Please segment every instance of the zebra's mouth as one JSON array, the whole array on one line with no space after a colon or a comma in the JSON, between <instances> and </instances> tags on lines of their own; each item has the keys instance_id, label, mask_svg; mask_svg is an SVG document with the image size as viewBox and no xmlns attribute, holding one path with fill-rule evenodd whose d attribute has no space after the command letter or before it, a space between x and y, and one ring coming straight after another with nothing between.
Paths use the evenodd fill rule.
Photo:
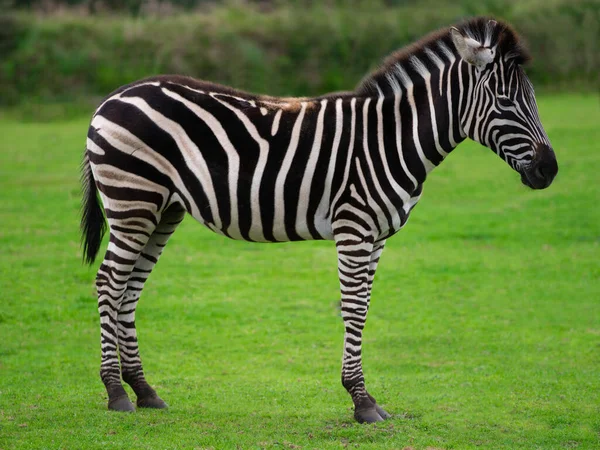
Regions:
<instances>
[{"instance_id":1,"label":"zebra's mouth","mask_svg":"<svg viewBox=\"0 0 600 450\"><path fill-rule=\"evenodd\" d=\"M545 189L551 184L558 172L558 166L554 152L550 147L544 144L538 144L535 149L535 151L537 158L530 166L520 171L522 183L533 189Z\"/></svg>"},{"instance_id":2,"label":"zebra's mouth","mask_svg":"<svg viewBox=\"0 0 600 450\"><path fill-rule=\"evenodd\" d=\"M536 188L529 179L526 173L526 171L521 171L523 172L520 172L522 184L532 189L536 189Z\"/></svg>"},{"instance_id":3,"label":"zebra's mouth","mask_svg":"<svg viewBox=\"0 0 600 450\"><path fill-rule=\"evenodd\" d=\"M548 178L541 175L537 169L521 172L521 179L522 183L532 189L544 189L548 187L552 182L552 178Z\"/></svg>"},{"instance_id":4,"label":"zebra's mouth","mask_svg":"<svg viewBox=\"0 0 600 450\"><path fill-rule=\"evenodd\" d=\"M548 187L552 182L557 172L558 168L549 170L545 168L539 164L529 169L521 171L520 174L522 183L532 189L544 189Z\"/></svg>"}]
</instances>

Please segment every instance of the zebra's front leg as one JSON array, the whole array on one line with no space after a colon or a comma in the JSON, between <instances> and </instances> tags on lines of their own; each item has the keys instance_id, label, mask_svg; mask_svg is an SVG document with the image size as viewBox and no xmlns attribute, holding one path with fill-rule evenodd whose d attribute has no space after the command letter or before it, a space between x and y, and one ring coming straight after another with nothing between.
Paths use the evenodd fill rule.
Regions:
<instances>
[{"instance_id":1,"label":"zebra's front leg","mask_svg":"<svg viewBox=\"0 0 600 450\"><path fill-rule=\"evenodd\" d=\"M371 284L383 245L375 244L372 236L358 236L346 233L340 233L335 236L338 256L338 270L342 297L341 302L341 312L345 328L342 370L342 383L351 396L355 407L354 417L360 423L369 423L381 421L389 417L389 414L379 407L374 399L366 390L362 366L362 335L366 320L369 304Z\"/></svg>"},{"instance_id":2,"label":"zebra's front leg","mask_svg":"<svg viewBox=\"0 0 600 450\"><path fill-rule=\"evenodd\" d=\"M368 277L368 298L367 309L369 308L373 282L379 261L385 245L385 239L374 243L372 251L370 257ZM375 398L367 393L370 399L375 403L375 407L377 412L383 419L387 419L392 416L382 408L376 402Z\"/></svg>"}]
</instances>

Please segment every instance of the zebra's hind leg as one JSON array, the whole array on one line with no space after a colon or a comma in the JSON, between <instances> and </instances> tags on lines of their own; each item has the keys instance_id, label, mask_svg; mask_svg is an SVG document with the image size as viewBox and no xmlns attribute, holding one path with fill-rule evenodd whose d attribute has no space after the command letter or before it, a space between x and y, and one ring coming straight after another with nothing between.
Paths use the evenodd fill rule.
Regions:
<instances>
[{"instance_id":1,"label":"zebra's hind leg","mask_svg":"<svg viewBox=\"0 0 600 450\"><path fill-rule=\"evenodd\" d=\"M128 282L126 291L118 313L118 337L122 376L123 380L131 386L137 397L137 406L143 408L167 408L167 404L158 396L156 392L147 382L145 378L140 357L135 322L135 311L143 286L158 260L169 238L183 219L186 211L178 204L174 204L164 211L160 221L137 260Z\"/></svg>"},{"instance_id":2,"label":"zebra's hind leg","mask_svg":"<svg viewBox=\"0 0 600 450\"><path fill-rule=\"evenodd\" d=\"M357 231L348 226L342 226L335 237L338 256L338 269L342 296L341 305L341 312L345 328L342 370L342 383L351 396L355 407L354 418L361 423L370 423L384 420L391 416L378 406L374 398L367 392L362 367L362 335L366 320L370 299L371 286L381 251L383 250L383 243L374 243L373 236L361 236Z\"/></svg>"},{"instance_id":3,"label":"zebra's hind leg","mask_svg":"<svg viewBox=\"0 0 600 450\"><path fill-rule=\"evenodd\" d=\"M101 325L101 362L100 375L108 394L108 409L119 411L134 411L135 409L121 383L121 375L118 350L119 337L118 315L127 287L131 273L157 222L156 215L146 210L141 217L134 217L121 211L105 208L110 230L110 239L104 260L99 269L96 279L96 284L98 296L98 307Z\"/></svg>"}]
</instances>

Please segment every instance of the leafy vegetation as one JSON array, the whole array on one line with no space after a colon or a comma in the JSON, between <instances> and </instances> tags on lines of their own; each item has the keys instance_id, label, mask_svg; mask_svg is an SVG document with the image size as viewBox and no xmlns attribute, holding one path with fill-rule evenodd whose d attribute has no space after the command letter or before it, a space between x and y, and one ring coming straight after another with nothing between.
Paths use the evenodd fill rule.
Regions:
<instances>
[{"instance_id":1,"label":"leafy vegetation","mask_svg":"<svg viewBox=\"0 0 600 450\"><path fill-rule=\"evenodd\" d=\"M45 124L0 120L0 249L0 448L341 448L382 448L597 449L600 445L599 385L600 295L598 256L600 249L598 194L600 115L598 96L559 95L540 98L541 115L557 153L561 170L553 186L543 191L529 191L521 185L516 174L493 154L471 143L462 144L428 179L423 197L405 230L390 240L378 272L365 338L365 370L370 390L394 417L381 425L363 426L353 423L350 399L338 381L343 331L336 303L339 297L333 244L327 242L268 245L228 241L187 219L174 236L147 285L137 312L141 349L148 378L171 407L168 411L140 411L132 415L106 412L106 397L99 376L99 327L93 283L95 268L82 267L78 239L79 173L88 118Z\"/></svg>"},{"instance_id":2,"label":"leafy vegetation","mask_svg":"<svg viewBox=\"0 0 600 450\"><path fill-rule=\"evenodd\" d=\"M509 21L527 40L534 56L529 72L536 86L556 89L587 90L596 88L600 71L600 53L596 50L600 37L600 3L592 0L515 1L503 0L440 2L431 0L424 2L331 2L267 2L269 7L226 3L197 10L192 13L152 14L137 16L102 14L76 14L74 10L51 15L22 12L3 15L0 21L0 105L26 105L34 112L36 104L49 102L85 105L89 109L100 98L123 84L157 73L186 74L252 91L277 95L313 95L331 91L352 89L362 77L392 51L416 40L427 33L471 15L491 14Z\"/></svg>"}]
</instances>

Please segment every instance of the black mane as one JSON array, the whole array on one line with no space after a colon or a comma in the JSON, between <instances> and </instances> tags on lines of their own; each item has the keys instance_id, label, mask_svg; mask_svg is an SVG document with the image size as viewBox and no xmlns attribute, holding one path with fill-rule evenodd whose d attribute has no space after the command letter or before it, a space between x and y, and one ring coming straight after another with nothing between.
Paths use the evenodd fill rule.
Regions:
<instances>
[{"instance_id":1,"label":"black mane","mask_svg":"<svg viewBox=\"0 0 600 450\"><path fill-rule=\"evenodd\" d=\"M487 17L479 17L466 20L454 26L464 34L484 44L488 41L490 47L497 46L497 56L511 59L518 64L524 64L531 60L530 55L520 37L511 26L504 22ZM377 81L383 78L398 64L402 65L414 56L420 56L428 48L435 51L438 43L442 42L449 50L454 51L454 46L450 33L451 27L447 27L429 34L419 40L392 53L384 60L380 67L365 77L357 87L356 92L360 94L372 94Z\"/></svg>"}]
</instances>

